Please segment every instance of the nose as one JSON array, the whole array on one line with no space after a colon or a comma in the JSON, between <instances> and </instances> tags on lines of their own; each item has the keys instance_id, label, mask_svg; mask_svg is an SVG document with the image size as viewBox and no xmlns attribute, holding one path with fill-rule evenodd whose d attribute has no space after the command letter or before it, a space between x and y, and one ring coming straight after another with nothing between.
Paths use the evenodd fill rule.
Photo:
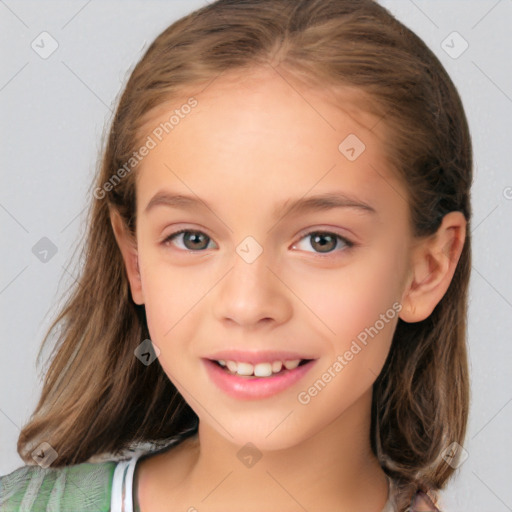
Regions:
<instances>
[{"instance_id":1,"label":"nose","mask_svg":"<svg viewBox=\"0 0 512 512\"><path fill-rule=\"evenodd\" d=\"M264 250L254 261L250 263L236 252L230 261L232 267L218 285L213 299L214 309L214 314L217 320L247 328L254 328L260 325L280 324L286 322L292 315L291 292L285 284L286 280L278 266L270 267Z\"/></svg>"}]
</instances>

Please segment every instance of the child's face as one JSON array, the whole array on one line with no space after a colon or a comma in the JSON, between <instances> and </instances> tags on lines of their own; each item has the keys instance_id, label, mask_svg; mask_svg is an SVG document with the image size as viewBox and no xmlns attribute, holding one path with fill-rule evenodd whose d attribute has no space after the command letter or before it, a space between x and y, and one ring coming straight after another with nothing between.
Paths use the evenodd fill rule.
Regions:
<instances>
[{"instance_id":1,"label":"child's face","mask_svg":"<svg viewBox=\"0 0 512 512\"><path fill-rule=\"evenodd\" d=\"M132 286L134 300L145 305L151 340L160 349L159 363L201 420L230 441L241 444L251 441L260 449L290 447L321 431L334 421L368 421L372 386L385 361L399 314L408 267L411 238L405 188L385 166L383 143L359 121L383 136L384 124L368 114L357 113L350 104L344 105L350 116L328 103L322 96L292 87L275 72L261 72L245 80L231 81L219 77L204 92L194 95L198 103L159 142L153 131L188 99L178 100L146 126L156 145L137 167L137 235L140 288ZM236 391L236 384L226 384L228 391L219 387L213 373L223 382L256 380L226 376L206 361L224 350L246 351L251 354L269 351L291 352L284 357L265 355L263 361L310 359L316 360L289 373L302 376L286 386L269 394L261 386L250 396ZM326 193L344 194L371 206L374 210L344 207L294 212L282 217L280 205ZM162 201L145 210L153 197L164 192L189 196L200 202L189 207L169 206ZM363 152L355 139L338 146L352 133L366 145ZM164 243L165 238L181 229L201 232L181 234ZM351 248L341 239L332 238L336 234L356 244ZM238 360L248 360L250 355L241 355Z\"/></svg>"}]
</instances>

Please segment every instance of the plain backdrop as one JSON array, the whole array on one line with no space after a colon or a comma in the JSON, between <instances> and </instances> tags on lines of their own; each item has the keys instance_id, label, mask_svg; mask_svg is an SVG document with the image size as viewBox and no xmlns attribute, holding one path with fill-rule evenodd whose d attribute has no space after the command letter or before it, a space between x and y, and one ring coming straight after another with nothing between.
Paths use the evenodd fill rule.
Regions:
<instances>
[{"instance_id":1,"label":"plain backdrop","mask_svg":"<svg viewBox=\"0 0 512 512\"><path fill-rule=\"evenodd\" d=\"M23 464L15 449L19 431L35 407L41 389L42 367L36 367L36 355L44 334L67 287L73 283L76 270L70 264L74 250L84 234L85 209L90 197L86 195L95 171L100 142L123 84L147 45L170 23L206 3L202 0L102 1L26 1L0 0L1 65L0 70L1 167L0 210L1 242L0 306L2 326L0 372L0 474L6 474ZM512 102L511 39L512 1L385 0L381 2L406 25L416 32L441 59L461 94L472 132L475 162L472 202L473 269L471 278L468 340L471 366L472 398L468 435L464 447L469 455L444 493L445 510L506 512L512 510L511 456L512 393L510 363L512 356L512 278L510 270L512 255L510 220L512 212L511 134ZM42 261L37 249L43 246L49 250L46 261Z\"/></svg>"}]
</instances>

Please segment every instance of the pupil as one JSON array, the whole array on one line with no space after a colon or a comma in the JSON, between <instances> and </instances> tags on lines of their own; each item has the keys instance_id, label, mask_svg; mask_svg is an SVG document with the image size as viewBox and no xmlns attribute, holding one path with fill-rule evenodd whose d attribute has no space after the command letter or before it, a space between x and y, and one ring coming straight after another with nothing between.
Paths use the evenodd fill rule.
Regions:
<instances>
[{"instance_id":1,"label":"pupil","mask_svg":"<svg viewBox=\"0 0 512 512\"><path fill-rule=\"evenodd\" d=\"M200 233L190 232L184 237L186 243L190 241L192 241L193 248L197 248L197 244L201 245L201 243L200 239L201 235Z\"/></svg>"},{"instance_id":2,"label":"pupil","mask_svg":"<svg viewBox=\"0 0 512 512\"><path fill-rule=\"evenodd\" d=\"M336 241L333 236L329 235L321 234L316 234L318 235L313 235L313 244L317 243L319 244L320 252L328 252L329 250L334 248L336 244ZM324 239L326 238L330 239L330 242L322 243L319 242L319 240ZM329 246L330 245L334 240L334 246L330 247ZM327 250L325 250L326 248L327 246Z\"/></svg>"}]
</instances>

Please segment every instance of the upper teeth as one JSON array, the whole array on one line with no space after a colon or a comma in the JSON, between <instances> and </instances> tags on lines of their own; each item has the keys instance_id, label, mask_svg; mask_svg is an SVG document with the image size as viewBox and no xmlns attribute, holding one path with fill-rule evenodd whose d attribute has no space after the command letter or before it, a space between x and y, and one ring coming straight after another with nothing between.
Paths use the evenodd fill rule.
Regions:
<instances>
[{"instance_id":1,"label":"upper teeth","mask_svg":"<svg viewBox=\"0 0 512 512\"><path fill-rule=\"evenodd\" d=\"M226 366L233 373L244 376L249 376L253 375L259 377L267 377L275 373L280 372L283 366L287 369L290 370L297 368L301 360L297 359L298 360L279 361L258 363L254 365L250 363L225 360L218 360L218 363L222 366Z\"/></svg>"}]
</instances>

